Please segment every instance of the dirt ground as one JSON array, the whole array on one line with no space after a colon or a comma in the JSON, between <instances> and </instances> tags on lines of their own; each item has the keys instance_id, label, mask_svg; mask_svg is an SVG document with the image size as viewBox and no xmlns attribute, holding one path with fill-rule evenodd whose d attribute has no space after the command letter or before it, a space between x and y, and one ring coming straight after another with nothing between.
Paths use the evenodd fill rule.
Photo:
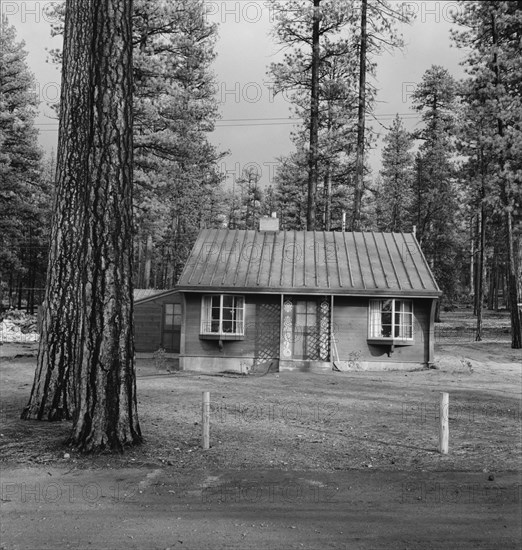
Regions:
<instances>
[{"instance_id":1,"label":"dirt ground","mask_svg":"<svg viewBox=\"0 0 522 550\"><path fill-rule=\"evenodd\" d=\"M522 353L495 339L478 343L454 336L441 338L436 348L437 369L408 372L360 372L321 374L282 373L263 376L205 375L198 373L160 371L151 359L138 361L139 414L145 443L121 456L83 457L71 452L63 443L70 429L67 423L22 422L18 416L28 397L35 368L35 344L0 345L0 420L2 549L115 548L312 549L334 548L359 549L518 548L522 539L521 440ZM450 393L450 454L438 454L438 403L441 390ZM201 392L211 392L211 449L201 450Z\"/></svg>"}]
</instances>

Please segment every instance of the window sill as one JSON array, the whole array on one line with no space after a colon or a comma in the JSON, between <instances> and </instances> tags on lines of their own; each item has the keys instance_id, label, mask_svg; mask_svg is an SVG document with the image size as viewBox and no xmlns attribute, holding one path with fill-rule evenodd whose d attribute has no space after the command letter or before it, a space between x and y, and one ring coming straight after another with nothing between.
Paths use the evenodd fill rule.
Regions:
<instances>
[{"instance_id":1,"label":"window sill","mask_svg":"<svg viewBox=\"0 0 522 550\"><path fill-rule=\"evenodd\" d=\"M236 334L222 333L224 334L214 333L200 333L199 338L205 340L213 340L232 341L236 340L240 341L245 339L245 335Z\"/></svg>"},{"instance_id":2,"label":"window sill","mask_svg":"<svg viewBox=\"0 0 522 550\"><path fill-rule=\"evenodd\" d=\"M382 345L405 346L410 346L415 344L415 341L413 339L409 340L410 339L392 338L367 338L367 343L375 345Z\"/></svg>"}]
</instances>

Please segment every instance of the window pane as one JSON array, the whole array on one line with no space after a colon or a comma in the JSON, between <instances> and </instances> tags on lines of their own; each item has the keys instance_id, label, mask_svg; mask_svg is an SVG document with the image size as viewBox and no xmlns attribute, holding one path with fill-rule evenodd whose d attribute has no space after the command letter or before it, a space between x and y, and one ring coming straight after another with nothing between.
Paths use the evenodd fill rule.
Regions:
<instances>
[{"instance_id":1,"label":"window pane","mask_svg":"<svg viewBox=\"0 0 522 550\"><path fill-rule=\"evenodd\" d=\"M228 333L233 332L233 321L234 317L233 312L234 310L230 307L223 307L222 317L223 321L222 324L222 328L223 332ZM232 300L226 300L230 304ZM225 297L226 299L230 297ZM225 303L225 298L223 302Z\"/></svg>"},{"instance_id":2,"label":"window pane","mask_svg":"<svg viewBox=\"0 0 522 550\"><path fill-rule=\"evenodd\" d=\"M203 298L202 315L202 325L201 329L203 333L232 334L243 334L244 328L243 318L244 300L243 296L221 295L212 295ZM180 307L173 316L173 322L179 322L181 325L181 304Z\"/></svg>"},{"instance_id":3,"label":"window pane","mask_svg":"<svg viewBox=\"0 0 522 550\"><path fill-rule=\"evenodd\" d=\"M370 300L370 337L372 338L381 337L381 300Z\"/></svg>"},{"instance_id":4,"label":"window pane","mask_svg":"<svg viewBox=\"0 0 522 550\"><path fill-rule=\"evenodd\" d=\"M164 325L167 329L173 325L173 313L174 309L173 304L165 304L164 307Z\"/></svg>"},{"instance_id":5,"label":"window pane","mask_svg":"<svg viewBox=\"0 0 522 550\"><path fill-rule=\"evenodd\" d=\"M392 315L391 311L383 311L381 314L381 336L386 337L391 337L392 333Z\"/></svg>"},{"instance_id":6,"label":"window pane","mask_svg":"<svg viewBox=\"0 0 522 550\"><path fill-rule=\"evenodd\" d=\"M182 308L181 304L173 304L174 309L173 312L176 315L181 315L182 313Z\"/></svg>"}]
</instances>

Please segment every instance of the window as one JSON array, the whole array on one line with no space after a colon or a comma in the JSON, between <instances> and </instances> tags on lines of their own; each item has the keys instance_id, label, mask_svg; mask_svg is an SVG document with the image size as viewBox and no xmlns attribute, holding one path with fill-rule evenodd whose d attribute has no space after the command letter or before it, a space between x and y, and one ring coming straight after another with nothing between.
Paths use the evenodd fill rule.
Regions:
<instances>
[{"instance_id":1,"label":"window","mask_svg":"<svg viewBox=\"0 0 522 550\"><path fill-rule=\"evenodd\" d=\"M169 329L175 326L181 326L181 319L182 313L181 308L181 304L165 304L164 309L164 328Z\"/></svg>"},{"instance_id":2,"label":"window","mask_svg":"<svg viewBox=\"0 0 522 550\"><path fill-rule=\"evenodd\" d=\"M202 309L200 335L234 336L244 336L244 297L240 296L221 294L223 295L214 295L204 296L202 300Z\"/></svg>"},{"instance_id":3,"label":"window","mask_svg":"<svg viewBox=\"0 0 522 550\"><path fill-rule=\"evenodd\" d=\"M402 340L413 340L413 306L411 300L389 299L383 300L370 300L369 329L369 339Z\"/></svg>"}]
</instances>

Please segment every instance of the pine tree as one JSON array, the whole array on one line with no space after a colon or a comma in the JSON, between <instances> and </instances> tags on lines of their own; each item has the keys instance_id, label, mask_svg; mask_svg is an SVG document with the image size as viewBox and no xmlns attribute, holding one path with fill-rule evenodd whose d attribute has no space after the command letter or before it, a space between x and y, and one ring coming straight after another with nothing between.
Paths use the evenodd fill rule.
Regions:
<instances>
[{"instance_id":1,"label":"pine tree","mask_svg":"<svg viewBox=\"0 0 522 550\"><path fill-rule=\"evenodd\" d=\"M134 180L135 262L134 282L138 286L164 288L174 286L201 226L220 222L206 215L216 209L221 193L222 178L218 171L218 161L224 156L208 141L208 134L213 131L215 121L218 117L214 78L210 66L215 57L214 46L217 34L216 26L207 21L205 0L179 0L175 2L151 0L135 0L133 12L134 126L135 163ZM54 17L58 20L66 13L63 3L52 7ZM61 52L55 51L52 56L56 62L60 62ZM58 34L63 33L63 26L57 24L53 31Z\"/></svg>"},{"instance_id":2,"label":"pine tree","mask_svg":"<svg viewBox=\"0 0 522 550\"><path fill-rule=\"evenodd\" d=\"M132 272L131 267L132 227L132 52L131 3L124 0L79 0L68 6L65 23L60 127L57 169L57 197L53 221L49 270L44 308L44 325L31 399L22 417L55 419L72 416L73 424L70 443L80 451L122 450L126 446L142 442L137 412L132 320Z\"/></svg>"},{"instance_id":3,"label":"pine tree","mask_svg":"<svg viewBox=\"0 0 522 550\"><path fill-rule=\"evenodd\" d=\"M347 3L343 0L322 0L316 3L309 0L294 0L290 2L272 0L271 5L275 14L274 35L278 42L287 48L282 62L271 64L269 72L274 79L274 90L288 92L298 117L303 120L302 127L293 137L297 151L307 151L307 226L330 228L336 221L333 216L334 204L340 200L348 202L352 194L352 219L350 225L360 225L365 173L364 151L372 139L371 133L365 130L364 117L371 113L375 94L374 86L367 80L367 75L374 75L376 64L371 58L386 46L391 48L401 46L401 41L396 32L395 22L406 20L400 11L396 11L384 0ZM359 15L364 12L363 7L367 9L367 23L361 26ZM348 204L342 204L341 211L348 209Z\"/></svg>"},{"instance_id":4,"label":"pine tree","mask_svg":"<svg viewBox=\"0 0 522 550\"><path fill-rule=\"evenodd\" d=\"M468 49L466 64L474 90L470 98L481 117L488 122L493 130L483 134L484 148L493 158L490 181L492 185L487 198L496 205L495 210L503 221L503 231L505 238L505 260L507 267L507 287L508 301L511 317L512 347L516 349L522 348L522 322L518 304L520 300L520 251L516 230L517 224L522 222L521 210L522 202L522 128L522 59L520 55L520 44L522 37L522 3L517 0L493 1L487 0L483 2L463 2L463 9L456 17L456 21L465 29L453 34L457 45Z\"/></svg>"},{"instance_id":5,"label":"pine tree","mask_svg":"<svg viewBox=\"0 0 522 550\"><path fill-rule=\"evenodd\" d=\"M459 270L458 262L459 252L459 228L456 223L458 208L458 195L456 173L454 161L455 151L456 83L447 70L439 66L432 66L424 75L413 96L414 108L421 113L424 128L414 135L422 141L415 163L414 188L414 210L416 214L417 235L425 255L432 268L446 300L453 301L456 295Z\"/></svg>"},{"instance_id":6,"label":"pine tree","mask_svg":"<svg viewBox=\"0 0 522 550\"><path fill-rule=\"evenodd\" d=\"M380 183L378 196L380 216L377 222L380 230L397 232L411 230L412 224L413 184L413 156L411 152L413 141L410 135L405 129L399 115L396 116L390 130L384 139L384 147L382 155L382 168L380 173L382 178Z\"/></svg>"},{"instance_id":7,"label":"pine tree","mask_svg":"<svg viewBox=\"0 0 522 550\"><path fill-rule=\"evenodd\" d=\"M22 286L35 286L36 273L41 270L45 257L40 256L39 249L47 237L47 214L49 206L50 188L43 179L41 162L42 154L37 142L38 133L34 126L37 107L37 100L34 91L34 79L27 66L24 43L17 41L14 27L4 18L0 20L0 282L6 281L11 295L15 287L19 288L18 303L22 301ZM34 302L28 306L34 310ZM31 302L31 293L28 297Z\"/></svg>"}]
</instances>

